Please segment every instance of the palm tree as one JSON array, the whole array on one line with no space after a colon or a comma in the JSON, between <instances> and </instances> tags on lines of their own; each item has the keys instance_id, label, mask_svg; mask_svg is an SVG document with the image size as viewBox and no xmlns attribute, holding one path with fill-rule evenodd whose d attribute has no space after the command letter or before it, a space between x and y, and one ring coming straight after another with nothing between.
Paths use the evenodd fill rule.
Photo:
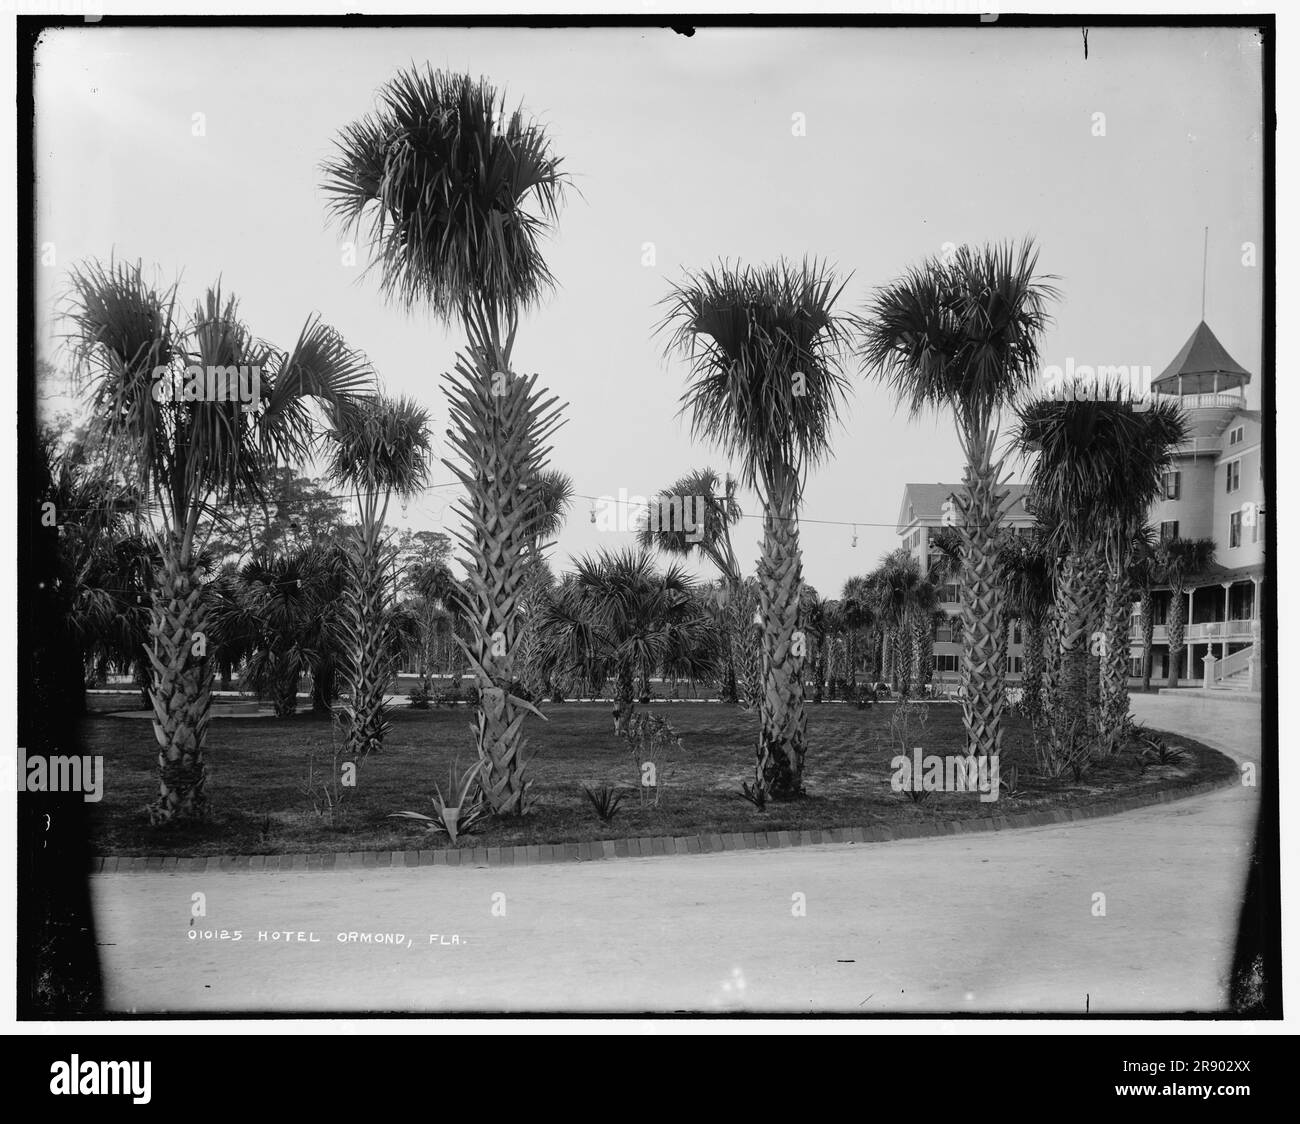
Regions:
<instances>
[{"instance_id":1,"label":"palm tree","mask_svg":"<svg viewBox=\"0 0 1300 1124\"><path fill-rule=\"evenodd\" d=\"M511 693L515 652L521 628L521 594L530 572L534 487L546 464L548 438L559 423L554 401L537 388L537 376L515 375L510 365L520 314L537 304L554 283L540 251L540 239L557 218L567 180L544 129L518 110L508 114L503 99L487 81L427 68L403 71L381 89L377 111L345 127L323 172L332 215L347 229L359 231L368 216L370 241L384 294L409 308L423 304L446 324L458 319L469 337L447 386L451 424L448 436L464 463L445 462L467 489L460 509L469 530L461 539L470 553L466 611L472 638L466 650L480 689L476 739L486 799L496 814L526 814L532 802L519 751L523 711L539 712Z\"/></svg>"},{"instance_id":2,"label":"palm tree","mask_svg":"<svg viewBox=\"0 0 1300 1124\"><path fill-rule=\"evenodd\" d=\"M858 644L863 632L877 622L877 615L874 608L876 593L872 581L866 576L855 576L846 580L841 593L840 608L845 634L845 686L848 697L852 698L856 692L856 674L859 658ZM878 631L882 650L879 662L875 669L877 675L886 676L885 659L890 653L887 632L883 627Z\"/></svg>"},{"instance_id":3,"label":"palm tree","mask_svg":"<svg viewBox=\"0 0 1300 1124\"><path fill-rule=\"evenodd\" d=\"M743 516L736 498L736 480L728 473L724 484L713 469L706 467L688 473L675 482L672 487L653 496L637 531L637 542L646 549L655 548L667 554L682 557L700 556L711 562L718 570L725 590L732 594L741 584L741 574L731 541L731 529ZM725 702L738 702L735 663L729 649L746 634L750 621L738 619L739 600L726 596L719 600L719 616L723 623L728 650L722 693ZM686 516L692 517L698 525L688 531L684 525ZM673 511L682 511L683 519L674 526Z\"/></svg>"},{"instance_id":4,"label":"palm tree","mask_svg":"<svg viewBox=\"0 0 1300 1124\"><path fill-rule=\"evenodd\" d=\"M869 577L874 596L875 617L888 635L895 655L894 668L898 675L900 696L910 697L914 676L919 686L920 659L925 655L925 637L933 635L934 614L938 606L938 594L933 584L921 575L919 564L906 549L900 548L885 556Z\"/></svg>"},{"instance_id":5,"label":"palm tree","mask_svg":"<svg viewBox=\"0 0 1300 1124\"><path fill-rule=\"evenodd\" d=\"M1148 528L1146 533L1139 539L1130 572L1130 581L1138 596L1141 648L1142 688L1144 692L1150 691L1154 632L1154 605L1153 588L1159 581L1157 545Z\"/></svg>"},{"instance_id":6,"label":"palm tree","mask_svg":"<svg viewBox=\"0 0 1300 1124\"><path fill-rule=\"evenodd\" d=\"M338 409L372 382L370 365L333 330L313 317L306 322L294 347L287 353L255 338L239 318L237 301L213 286L187 319L179 311L175 286L160 290L145 279L140 265L91 261L72 269L69 308L76 358L90 379L91 428L97 436L135 454L136 486L150 498L161 565L151 608L152 701L159 752L159 794L148 810L154 824L201 815L206 807L204 750L210 702L211 665L207 653L207 613L202 591L202 543L196 540L201 520L212 518L217 506L260 497L263 477L271 466L306 456L315 430L309 406L313 401ZM206 371L244 367L259 372L256 401L186 400L185 396L154 398L155 379L179 380L184 370L196 366Z\"/></svg>"},{"instance_id":7,"label":"palm tree","mask_svg":"<svg viewBox=\"0 0 1300 1124\"><path fill-rule=\"evenodd\" d=\"M1061 716L1067 727L1088 717L1087 665L1090 642L1088 634L1095 620L1107 615L1114 621L1108 631L1123 638L1105 661L1108 670L1102 733L1114 732L1127 713L1128 597L1126 579L1135 531L1144 521L1177 445L1185 437L1186 422L1176 402L1152 402L1140 410L1116 388L1089 388L1089 393L1030 402L1022 408L1019 441L1023 450L1034 455L1030 475L1034 509L1065 557L1056 583L1058 640L1061 650Z\"/></svg>"},{"instance_id":8,"label":"palm tree","mask_svg":"<svg viewBox=\"0 0 1300 1124\"><path fill-rule=\"evenodd\" d=\"M670 329L668 351L682 353L690 363L691 381L682 399L683 411L691 413L693 434L714 441L741 464L741 482L757 491L764 508L764 537L758 572L763 643L759 742L755 782L773 798L786 799L802 795L805 723L801 659L792 655L801 584L798 515L807 471L830 453L830 427L836 420L848 386L840 370L840 354L848 343L847 320L834 311L842 289L829 266L814 261L795 266L783 260L773 266L749 267L724 263L688 276L664 298L669 310L660 328Z\"/></svg>"},{"instance_id":9,"label":"palm tree","mask_svg":"<svg viewBox=\"0 0 1300 1124\"><path fill-rule=\"evenodd\" d=\"M384 696L396 670L394 659L397 653L383 643L391 607L388 575L397 555L384 532L386 515L393 496L407 501L422 490L428 478L431 443L428 412L407 398L392 399L378 394L335 416L329 436L329 476L353 492L359 521L342 540L347 569L341 626L345 637L343 673L351 695L345 709L347 755L355 762L380 749L388 726Z\"/></svg>"},{"instance_id":10,"label":"palm tree","mask_svg":"<svg viewBox=\"0 0 1300 1124\"><path fill-rule=\"evenodd\" d=\"M999 753L1004 692L1000 654L1004 644L1001 586L997 569L997 540L1007 494L1002 482L1004 458L996 454L1001 410L1031 384L1039 365L1040 339L1049 322L1047 306L1059 293L1036 274L1038 253L1029 238L1017 250L1010 243L980 248L960 246L949 260L930 258L875 295L864 321L861 354L867 371L884 380L915 415L935 406L952 408L965 461L966 495L958 498L963 549L961 591L963 650L961 681L968 754L994 755Z\"/></svg>"},{"instance_id":11,"label":"palm tree","mask_svg":"<svg viewBox=\"0 0 1300 1124\"><path fill-rule=\"evenodd\" d=\"M277 718L291 717L296 713L298 689L303 675L328 678L327 668L337 645L337 620L342 566L338 555L325 548L309 548L284 554L261 553L244 565L238 573L236 595L215 597L209 614L214 637L240 637L251 629L253 636L240 684L262 696L270 694Z\"/></svg>"},{"instance_id":12,"label":"palm tree","mask_svg":"<svg viewBox=\"0 0 1300 1124\"><path fill-rule=\"evenodd\" d=\"M651 554L642 550L626 550L616 554L605 552L578 560L575 571L544 604L540 614L544 664L551 673L577 675L598 688L611 674L615 681L615 730L620 736L628 730L634 706L636 678L657 669L697 681L717 672L720 662L719 639L702 602L696 596L696 584L677 563L661 574L655 572Z\"/></svg>"},{"instance_id":13,"label":"palm tree","mask_svg":"<svg viewBox=\"0 0 1300 1124\"><path fill-rule=\"evenodd\" d=\"M541 674L540 660L539 611L541 603L554 583L554 576L543 556L543 551L562 528L573 500L573 481L569 475L559 470L549 469L539 475L535 490L535 503L539 511L531 521L533 536L529 549L532 559L531 570L521 599L524 622L519 641L516 678L533 698L555 695L555 684L546 680Z\"/></svg>"},{"instance_id":14,"label":"palm tree","mask_svg":"<svg viewBox=\"0 0 1300 1124\"><path fill-rule=\"evenodd\" d=\"M1187 620L1186 588L1189 578L1204 572L1214 563L1215 547L1213 538L1193 539L1177 537L1160 543L1157 549L1157 565L1162 582L1170 587L1170 601L1166 624L1169 653L1167 687L1177 687L1182 660Z\"/></svg>"}]
</instances>

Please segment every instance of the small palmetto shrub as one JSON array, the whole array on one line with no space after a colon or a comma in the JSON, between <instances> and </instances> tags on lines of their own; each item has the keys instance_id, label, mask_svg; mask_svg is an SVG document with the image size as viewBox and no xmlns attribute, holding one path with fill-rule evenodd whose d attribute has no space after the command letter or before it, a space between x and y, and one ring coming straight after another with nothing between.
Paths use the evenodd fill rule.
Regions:
<instances>
[{"instance_id":1,"label":"small palmetto shrub","mask_svg":"<svg viewBox=\"0 0 1300 1124\"><path fill-rule=\"evenodd\" d=\"M458 776L454 761L449 770L448 788L446 794L434 783L435 793L430 799L435 807L433 816L416 812L404 811L389 814L389 818L405 818L426 824L430 830L446 834L453 845L457 843L459 836L470 832L489 812L482 795L481 778L482 763L476 763Z\"/></svg>"},{"instance_id":2,"label":"small palmetto shrub","mask_svg":"<svg viewBox=\"0 0 1300 1124\"><path fill-rule=\"evenodd\" d=\"M582 789L600 821L605 824L611 823L627 793L607 785L603 785L599 788L594 790L584 785Z\"/></svg>"},{"instance_id":3,"label":"small palmetto shrub","mask_svg":"<svg viewBox=\"0 0 1300 1124\"><path fill-rule=\"evenodd\" d=\"M1183 764L1190 760L1190 754L1184 747L1168 745L1157 733L1145 732L1141 738L1143 745L1140 758L1145 765L1174 766Z\"/></svg>"},{"instance_id":4,"label":"small palmetto shrub","mask_svg":"<svg viewBox=\"0 0 1300 1124\"><path fill-rule=\"evenodd\" d=\"M674 747L679 751L684 748L679 734L669 721L660 715L641 712L633 716L624 737L636 771L638 790L641 806L659 807L663 787L668 775L669 753Z\"/></svg>"}]
</instances>

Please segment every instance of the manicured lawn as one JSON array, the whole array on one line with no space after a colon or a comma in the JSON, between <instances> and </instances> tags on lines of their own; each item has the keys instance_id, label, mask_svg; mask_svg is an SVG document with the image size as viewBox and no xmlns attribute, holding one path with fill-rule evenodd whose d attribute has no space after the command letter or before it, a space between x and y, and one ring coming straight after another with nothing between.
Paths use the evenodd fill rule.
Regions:
<instances>
[{"instance_id":1,"label":"manicured lawn","mask_svg":"<svg viewBox=\"0 0 1300 1124\"><path fill-rule=\"evenodd\" d=\"M757 717L732 707L705 703L654 704L651 709L668 717L683 738L684 751L669 761L659 807L640 808L633 786L639 777L624 744L614 737L608 703L547 705L548 723L531 719L526 727L539 801L536 813L520 823L489 824L463 840L470 846L495 846L721 832L805 830L972 818L1090 803L1164 787L1189 785L1235 772L1227 757L1178 737L1169 740L1192 751L1185 765L1145 767L1130 753L1096 765L1082 782L1045 780L1031 774L1032 746L1026 722L1009 719L1002 758L1002 776L1018 762L1021 794L982 804L974 793L934 793L920 804L891 789L890 704L862 711L839 703L808 707L807 799L758 811L738 795L742 781L752 778ZM312 747L322 769L331 761L331 723L307 714L291 719L214 719L208 742L210 816L205 823L152 830L143 809L155 791L156 748L148 721L94 714L85 721L83 753L105 756L104 797L91 809L95 855L197 855L414 849L447 846L446 837L385 816L399 809L426 812L435 779L444 789L453 755L463 767L472 761L471 711L462 707L428 711L397 709L384 751L361 766L341 819L331 824L315 813L305 790ZM919 744L930 754L959 753L962 742L960 708L936 703ZM601 824L581 790L584 786L618 785L631 791L611 825Z\"/></svg>"}]
</instances>

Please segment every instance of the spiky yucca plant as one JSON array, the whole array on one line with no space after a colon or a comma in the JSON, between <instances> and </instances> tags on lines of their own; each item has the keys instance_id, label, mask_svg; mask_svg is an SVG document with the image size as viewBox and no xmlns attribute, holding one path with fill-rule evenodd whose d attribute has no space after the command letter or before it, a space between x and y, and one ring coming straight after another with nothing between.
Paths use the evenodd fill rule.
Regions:
<instances>
[{"instance_id":1,"label":"spiky yucca plant","mask_svg":"<svg viewBox=\"0 0 1300 1124\"><path fill-rule=\"evenodd\" d=\"M1004 643L1003 601L997 563L997 546L1007 492L1003 482L1004 457L997 452L1000 412L1029 386L1038 368L1040 339L1049 323L1048 303L1058 295L1047 278L1036 275L1038 254L1028 238L1018 248L1009 243L982 247L961 246L950 256L930 258L875 294L864 318L861 353L867 371L886 382L916 415L931 407L951 407L965 459L965 494L958 501L963 542L961 580L962 643L961 688L968 753L993 756L1000 751L1004 697L1001 655Z\"/></svg>"},{"instance_id":2,"label":"spiky yucca plant","mask_svg":"<svg viewBox=\"0 0 1300 1124\"><path fill-rule=\"evenodd\" d=\"M741 482L757 491L764 508L763 540L758 572L762 637L760 733L757 755L757 779L775 799L788 799L802 795L806 724L801 657L794 655L802 580L798 514L808 470L829 454L831 432L848 387L841 370L841 354L848 348L847 320L834 309L843 288L829 265L807 260L797 265L782 260L773 266L751 267L726 263L688 275L664 298L668 311L660 328L670 330L668 352L683 354L690 365L690 383L681 401L691 416L693 433L716 443L741 463Z\"/></svg>"},{"instance_id":3,"label":"spiky yucca plant","mask_svg":"<svg viewBox=\"0 0 1300 1124\"><path fill-rule=\"evenodd\" d=\"M525 708L508 692L537 506L527 502L546 460L540 445L558 422L553 404L535 382L511 371L511 354L520 314L538 303L554 284L539 247L542 237L557 218L567 180L544 129L518 109L509 113L494 86L470 76L412 67L382 87L376 111L344 128L323 173L332 215L351 231L369 221L369 241L384 295L407 307L428 306L445 324L457 319L470 337L447 387L452 417L452 439L465 461L453 467L468 490L461 509L469 516L471 565L467 581L475 631L468 654L481 691L476 735L487 798L494 813L525 813L530 807L519 744Z\"/></svg>"},{"instance_id":4,"label":"spiky yucca plant","mask_svg":"<svg viewBox=\"0 0 1300 1124\"><path fill-rule=\"evenodd\" d=\"M206 805L204 753L212 679L200 532L224 506L262 498L264 476L274 465L306 457L316 431L310 406L313 402L338 409L373 383L369 363L333 330L313 317L306 322L294 347L285 352L255 338L239 317L237 301L214 286L187 318L178 307L176 287L151 284L139 264L91 261L74 268L70 277L69 316L77 361L90 380L91 429L97 438L133 453L137 487L153 501L150 508L161 564L153 592L148 656L152 670L151 700L158 744L159 792L148 813L155 824L202 815ZM248 367L247 389L258 388L254 402L207 394L218 384L207 373ZM197 367L205 374L203 396L156 394L155 382L196 386L184 373Z\"/></svg>"}]
</instances>

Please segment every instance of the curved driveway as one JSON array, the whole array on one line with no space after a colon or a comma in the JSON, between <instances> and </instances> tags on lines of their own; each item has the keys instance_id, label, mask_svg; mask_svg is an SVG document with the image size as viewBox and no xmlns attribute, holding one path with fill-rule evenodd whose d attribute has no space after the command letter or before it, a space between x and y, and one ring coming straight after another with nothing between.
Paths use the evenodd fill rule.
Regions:
<instances>
[{"instance_id":1,"label":"curved driveway","mask_svg":"<svg viewBox=\"0 0 1300 1124\"><path fill-rule=\"evenodd\" d=\"M1097 820L972 836L527 867L433 867L235 874L102 874L91 877L108 1004L112 1010L140 1012L500 1011L881 1012L1203 1012L1222 1009L1259 790L1239 787ZM1239 759L1260 759L1258 705L1145 695L1132 700L1136 715L1155 726L1184 732ZM195 930L242 932L241 941L189 938L191 894L204 893L207 913ZM373 934L402 934L402 944L374 943Z\"/></svg>"}]
</instances>

